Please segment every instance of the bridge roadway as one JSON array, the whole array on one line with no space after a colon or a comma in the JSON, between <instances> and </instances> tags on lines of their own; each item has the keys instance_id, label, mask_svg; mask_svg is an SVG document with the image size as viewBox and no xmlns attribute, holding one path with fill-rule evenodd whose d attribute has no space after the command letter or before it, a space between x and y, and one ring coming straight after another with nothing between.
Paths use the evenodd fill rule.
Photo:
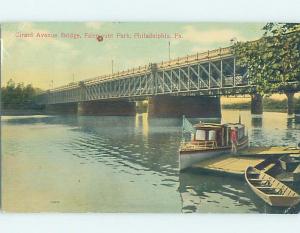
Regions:
<instances>
[{"instance_id":1,"label":"bridge roadway","mask_svg":"<svg viewBox=\"0 0 300 233\"><path fill-rule=\"evenodd\" d=\"M231 52L230 47L226 47L175 59L164 62L151 64L111 74L71 83L67 85L52 89L45 92L38 96L38 103L46 105L56 105L78 103L94 103L98 101L113 103L113 100L124 103L131 101L151 99L164 105L162 100L168 99L164 106L172 105L170 97L184 105L193 102L192 96L195 96L195 101L201 100L200 95L205 102L211 100L215 103L214 98L207 98L223 95L250 94L255 93L255 86L250 83L248 78L246 69L238 66L236 63L236 59ZM262 113L261 97L253 94L253 101L257 101L253 105L253 113ZM99 108L99 104L96 106L90 106L87 108ZM115 103L114 108L123 108ZM184 102L181 97L188 96ZM106 107L104 111L109 111Z\"/></svg>"}]
</instances>

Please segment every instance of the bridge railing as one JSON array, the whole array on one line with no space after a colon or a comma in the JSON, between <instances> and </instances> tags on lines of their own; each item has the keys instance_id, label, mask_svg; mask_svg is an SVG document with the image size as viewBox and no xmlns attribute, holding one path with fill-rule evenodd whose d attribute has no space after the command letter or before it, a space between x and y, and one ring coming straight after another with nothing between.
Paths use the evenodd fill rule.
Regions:
<instances>
[{"instance_id":1,"label":"bridge railing","mask_svg":"<svg viewBox=\"0 0 300 233\"><path fill-rule=\"evenodd\" d=\"M143 66L141 66L134 68L111 74L99 76L95 78L93 78L86 80L83 81L85 85L89 85L92 84L97 83L100 81L104 81L121 78L122 77L126 77L126 76L138 74L148 72L146 71L150 71L149 70L147 65Z\"/></svg>"},{"instance_id":2,"label":"bridge railing","mask_svg":"<svg viewBox=\"0 0 300 233\"><path fill-rule=\"evenodd\" d=\"M210 59L218 58L224 56L231 55L231 52L230 47L224 47L226 48L222 48L209 51L186 56L187 57L182 57L168 61L159 63L158 66L158 68L166 68L170 67L183 65L187 63L199 61L206 61Z\"/></svg>"},{"instance_id":3,"label":"bridge railing","mask_svg":"<svg viewBox=\"0 0 300 233\"><path fill-rule=\"evenodd\" d=\"M101 82L116 79L132 75L144 73L149 72L149 69L147 65L143 66L141 66L134 68L118 72L111 74L103 75L95 77L74 83L72 83L62 86L43 92L44 93L51 91L49 92L59 92L59 91L72 89L80 87L80 85L90 85Z\"/></svg>"}]
</instances>

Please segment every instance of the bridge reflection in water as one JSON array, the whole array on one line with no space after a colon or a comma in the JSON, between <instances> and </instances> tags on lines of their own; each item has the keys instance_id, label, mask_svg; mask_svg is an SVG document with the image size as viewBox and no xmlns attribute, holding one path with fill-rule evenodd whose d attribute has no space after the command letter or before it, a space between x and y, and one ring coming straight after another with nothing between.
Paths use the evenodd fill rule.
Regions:
<instances>
[{"instance_id":1,"label":"bridge reflection in water","mask_svg":"<svg viewBox=\"0 0 300 233\"><path fill-rule=\"evenodd\" d=\"M249 190L244 181L204 174L184 173L179 175L178 166L178 150L181 137L181 119L175 118L147 118L146 113L133 117L78 116L74 115L65 116L23 117L2 118L3 161L10 161L9 168L3 171L3 181L7 186L3 193L7 209L12 210L17 207L21 211L25 208L37 211L61 211L160 212L257 212L278 213L282 210L267 207ZM263 127L258 126L252 127L252 118L249 111L241 111L242 122L247 125L251 145L257 146L268 145L285 145L294 146L296 140L300 138L299 124L289 120L284 113L264 113L262 117L263 121ZM223 110L223 122L236 122L238 118L237 111ZM57 204L52 204L51 200L59 200ZM70 199L70 195L74 200L74 204Z\"/></svg>"}]
</instances>

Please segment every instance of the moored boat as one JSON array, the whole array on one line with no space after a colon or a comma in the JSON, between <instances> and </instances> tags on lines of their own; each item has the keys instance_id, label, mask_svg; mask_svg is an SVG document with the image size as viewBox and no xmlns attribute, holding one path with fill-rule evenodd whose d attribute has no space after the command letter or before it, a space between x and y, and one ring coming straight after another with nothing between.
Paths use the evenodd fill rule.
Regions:
<instances>
[{"instance_id":1,"label":"moored boat","mask_svg":"<svg viewBox=\"0 0 300 233\"><path fill-rule=\"evenodd\" d=\"M189 167L198 162L218 156L231 151L232 149L231 134L232 130L236 130L236 149L238 150L243 149L248 147L248 137L245 132L245 127L242 123L219 124L203 123L201 122L195 125L194 126L190 123L184 118L184 122L183 127L186 125L189 130L188 130L191 134L191 140L187 142L182 142L180 147L179 154L179 166L181 171Z\"/></svg>"},{"instance_id":2,"label":"moored boat","mask_svg":"<svg viewBox=\"0 0 300 233\"><path fill-rule=\"evenodd\" d=\"M271 206L286 207L294 206L300 202L300 196L294 191L284 184L279 181L273 177L253 167L248 167L245 172L245 178L248 184L255 194Z\"/></svg>"}]
</instances>

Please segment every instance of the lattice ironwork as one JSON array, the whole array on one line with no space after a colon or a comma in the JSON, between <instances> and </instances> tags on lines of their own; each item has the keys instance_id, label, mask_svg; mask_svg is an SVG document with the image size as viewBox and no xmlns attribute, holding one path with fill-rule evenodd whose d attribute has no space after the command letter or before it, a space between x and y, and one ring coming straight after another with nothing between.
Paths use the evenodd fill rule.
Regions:
<instances>
[{"instance_id":1,"label":"lattice ironwork","mask_svg":"<svg viewBox=\"0 0 300 233\"><path fill-rule=\"evenodd\" d=\"M247 75L247 70L237 66L235 61L235 57L231 54L229 48L224 48L169 61L133 69L82 81L61 87L49 90L38 96L38 102L41 104L50 104L76 102L96 100L127 98L133 99L136 98L147 98L148 96L163 95L225 95L250 93L254 88L249 81Z\"/></svg>"}]
</instances>

